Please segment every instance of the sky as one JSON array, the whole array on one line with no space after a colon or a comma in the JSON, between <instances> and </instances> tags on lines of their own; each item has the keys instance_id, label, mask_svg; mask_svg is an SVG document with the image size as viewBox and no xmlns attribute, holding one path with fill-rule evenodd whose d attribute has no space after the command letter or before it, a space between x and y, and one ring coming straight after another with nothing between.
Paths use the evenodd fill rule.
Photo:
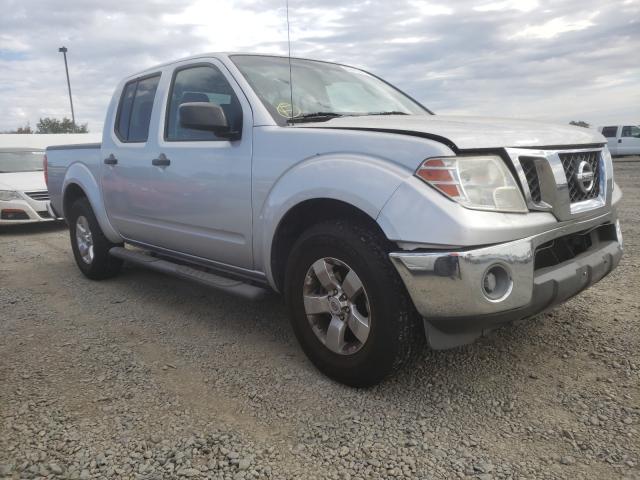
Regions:
<instances>
[{"instance_id":1,"label":"sky","mask_svg":"<svg viewBox=\"0 0 640 480\"><path fill-rule=\"evenodd\" d=\"M381 76L414 97L437 114L475 115L524 118L562 123L579 119L594 125L640 123L640 0L451 0L447 1L401 0L289 0L292 55L354 65ZM287 32L285 0L69 0L0 0L0 132L28 124L34 127L40 117L70 117L70 113L63 58L57 47L66 46L77 123L88 123L90 131L100 131L112 92L120 78L157 64L195 54L214 51L238 51L287 54Z\"/></svg>"}]
</instances>

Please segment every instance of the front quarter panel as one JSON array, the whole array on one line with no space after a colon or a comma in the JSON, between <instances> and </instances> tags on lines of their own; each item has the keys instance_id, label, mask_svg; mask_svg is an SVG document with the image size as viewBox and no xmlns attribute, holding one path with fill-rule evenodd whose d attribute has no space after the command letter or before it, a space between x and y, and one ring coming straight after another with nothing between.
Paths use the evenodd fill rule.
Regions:
<instances>
[{"instance_id":1,"label":"front quarter panel","mask_svg":"<svg viewBox=\"0 0 640 480\"><path fill-rule=\"evenodd\" d=\"M271 257L271 241L281 220L291 208L305 201L315 199L330 199L342 201L356 207L375 219L383 205L406 176L406 171L397 166L390 165L381 160L354 154L338 154L313 157L302 162L291 169L277 182L267 199L259 219L264 227L255 231L264 233L264 239L270 239L262 242L260 261L265 267L270 278L270 261L265 261Z\"/></svg>"},{"instance_id":2,"label":"front quarter panel","mask_svg":"<svg viewBox=\"0 0 640 480\"><path fill-rule=\"evenodd\" d=\"M333 199L352 205L375 219L385 204L404 180L410 177L423 159L435 155L451 155L451 151L443 145L430 140L384 133L298 129L291 127L268 127L254 129L253 205L254 215L254 255L256 267L264 271L273 286L270 261L272 241L279 224L289 210L304 201L315 199Z\"/></svg>"}]
</instances>

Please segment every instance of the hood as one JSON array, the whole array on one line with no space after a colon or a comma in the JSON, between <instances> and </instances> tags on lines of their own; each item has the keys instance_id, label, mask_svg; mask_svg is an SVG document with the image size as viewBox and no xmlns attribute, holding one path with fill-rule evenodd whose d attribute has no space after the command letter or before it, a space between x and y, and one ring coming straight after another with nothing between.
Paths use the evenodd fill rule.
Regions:
<instances>
[{"instance_id":1,"label":"hood","mask_svg":"<svg viewBox=\"0 0 640 480\"><path fill-rule=\"evenodd\" d=\"M429 137L460 150L485 148L570 146L592 144L603 144L607 141L600 133L593 129L566 125L541 123L532 121L498 118L436 115L422 116L387 115L385 116L364 116L340 117L324 122L302 124L303 127L350 129L377 130Z\"/></svg>"},{"instance_id":2,"label":"hood","mask_svg":"<svg viewBox=\"0 0 640 480\"><path fill-rule=\"evenodd\" d=\"M46 191L47 187L45 181L43 171L34 171L32 172L24 172L0 173L0 190L29 191Z\"/></svg>"}]
</instances>

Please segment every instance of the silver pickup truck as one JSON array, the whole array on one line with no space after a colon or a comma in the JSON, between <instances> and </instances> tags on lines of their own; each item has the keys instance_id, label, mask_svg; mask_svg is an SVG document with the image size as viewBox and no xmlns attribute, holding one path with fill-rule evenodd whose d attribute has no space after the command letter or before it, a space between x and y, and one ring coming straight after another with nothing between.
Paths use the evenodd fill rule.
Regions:
<instances>
[{"instance_id":1,"label":"silver pickup truck","mask_svg":"<svg viewBox=\"0 0 640 480\"><path fill-rule=\"evenodd\" d=\"M294 331L308 357L324 374L355 387L375 384L419 352L425 341L436 350L464 344L504 323L530 317L572 297L612 271L622 256L622 238L615 207L621 198L605 138L595 130L504 119L439 116L375 75L344 65L296 58L243 54L206 54L154 67L122 80L109 105L101 144L47 148L46 172L53 216L63 216L69 224L72 249L79 268L90 280L112 277L125 260L251 298L271 289L284 295Z\"/></svg>"}]
</instances>

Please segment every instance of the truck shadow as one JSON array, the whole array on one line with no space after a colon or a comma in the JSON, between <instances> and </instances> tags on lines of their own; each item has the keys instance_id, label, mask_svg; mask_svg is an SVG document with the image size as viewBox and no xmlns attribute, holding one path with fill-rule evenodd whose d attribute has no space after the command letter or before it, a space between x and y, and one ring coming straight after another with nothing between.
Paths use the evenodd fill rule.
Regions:
<instances>
[{"instance_id":1,"label":"truck shadow","mask_svg":"<svg viewBox=\"0 0 640 480\"><path fill-rule=\"evenodd\" d=\"M236 376L261 377L258 383L277 386L272 395L280 395L279 389L288 389L284 378L297 379L294 390L288 393L290 402L304 402L319 395L326 396L328 392L345 398L351 398L356 404L385 403L393 411L407 407L415 408L417 396L420 404L438 400L437 392L442 390L479 391L487 392L491 385L498 385L502 393L519 390L522 378L528 379L527 370L532 366L527 364L525 350L543 345L539 354L549 354L549 347L542 338L549 335L554 326L542 316L532 319L526 324L505 326L472 344L447 351L434 351L425 346L415 360L379 385L368 389L354 389L334 382L315 369L300 348L291 329L283 299L275 293L260 301L249 302L241 298L130 265L116 281L126 284L131 299L151 296L160 311L170 312L166 318L153 318L152 323L163 323L158 328L173 330L179 337L175 342L192 347L189 357L198 358L206 376L209 366L213 375L220 369L218 353L222 344L228 350L222 363L233 357L235 361L225 367L237 369ZM255 366L256 356L270 360L264 364ZM171 319L180 319L179 326L171 327ZM250 363L254 371L241 371ZM249 380L246 389L253 389Z\"/></svg>"},{"instance_id":2,"label":"truck shadow","mask_svg":"<svg viewBox=\"0 0 640 480\"><path fill-rule=\"evenodd\" d=\"M5 235L15 235L17 236L28 235L47 234L52 232L66 230L68 225L63 221L50 221L44 222L8 225L0 225L0 236Z\"/></svg>"}]
</instances>

